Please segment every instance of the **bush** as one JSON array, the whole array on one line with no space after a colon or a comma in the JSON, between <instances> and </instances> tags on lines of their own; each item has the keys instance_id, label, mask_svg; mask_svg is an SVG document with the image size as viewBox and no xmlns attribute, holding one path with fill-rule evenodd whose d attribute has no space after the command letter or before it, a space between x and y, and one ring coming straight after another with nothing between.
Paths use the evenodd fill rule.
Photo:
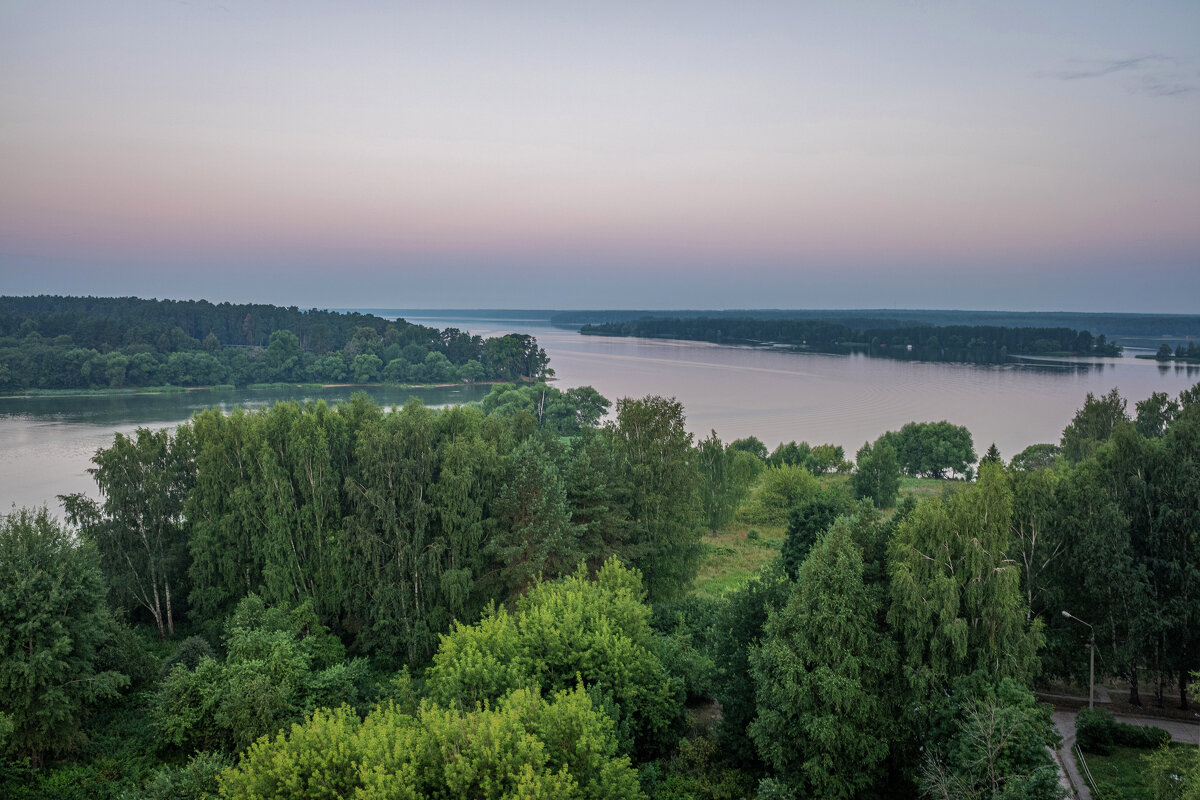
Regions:
<instances>
[{"instance_id":1,"label":"bush","mask_svg":"<svg viewBox=\"0 0 1200 800\"><path fill-rule=\"evenodd\" d=\"M1171 738L1167 731L1158 727L1134 725L1117 722L1111 711L1104 709L1082 709L1076 717L1076 739L1081 749L1101 755L1109 753L1114 745L1143 749L1155 749L1169 742Z\"/></svg>"},{"instance_id":2,"label":"bush","mask_svg":"<svg viewBox=\"0 0 1200 800\"><path fill-rule=\"evenodd\" d=\"M1077 714L1075 723L1077 744L1082 750L1102 755L1110 752L1114 743L1116 722L1111 712L1106 709L1082 709Z\"/></svg>"},{"instance_id":3,"label":"bush","mask_svg":"<svg viewBox=\"0 0 1200 800\"><path fill-rule=\"evenodd\" d=\"M1172 741L1169 732L1159 727L1134 725L1116 722L1115 739L1115 745L1145 749L1155 749Z\"/></svg>"}]
</instances>

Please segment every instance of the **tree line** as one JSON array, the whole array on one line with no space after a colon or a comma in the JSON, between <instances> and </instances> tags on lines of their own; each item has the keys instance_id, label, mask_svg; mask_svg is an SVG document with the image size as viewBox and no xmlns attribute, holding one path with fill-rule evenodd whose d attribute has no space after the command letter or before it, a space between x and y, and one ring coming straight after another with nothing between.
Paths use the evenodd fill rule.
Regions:
<instances>
[{"instance_id":1,"label":"tree line","mask_svg":"<svg viewBox=\"0 0 1200 800\"><path fill-rule=\"evenodd\" d=\"M1060 613L1067 609L1096 628L1099 673L1127 681L1132 703L1188 703L1200 657L1200 511L1200 385L1174 398L1155 393L1130 413L1118 393L1088 398L1055 444L1035 445L1005 464L993 447L977 463L969 431L948 423L912 423L862 446L852 466L833 445L781 444L772 454L754 437L728 444L687 434L682 406L660 396L609 402L592 389L498 385L478 407L381 409L362 396L336 407L284 403L255 412L203 412L176 430L118 435L93 461L101 499L68 498L70 530L41 512L16 511L0 527L0 792L12 796L230 797L391 796L745 798L830 797L1062 797L1047 749L1057 735L1031 689L1045 677L1079 678L1087 667L1087 630ZM743 513L767 513L787 530L777 558L749 581L714 599L689 592L710 532ZM904 474L951 477L938 497L898 496ZM689 707L721 709L709 732L689 732ZM1200 776L1172 764L1186 782Z\"/></svg>"},{"instance_id":2,"label":"tree line","mask_svg":"<svg viewBox=\"0 0 1200 800\"><path fill-rule=\"evenodd\" d=\"M552 374L546 354L531 335L513 334L486 339L454 328L441 330L371 315L257 305L185 301L37 296L33 297L0 297L0 391L178 386L245 385L255 383L288 382L419 383L542 378Z\"/></svg>"},{"instance_id":3,"label":"tree line","mask_svg":"<svg viewBox=\"0 0 1200 800\"><path fill-rule=\"evenodd\" d=\"M582 325L580 332L586 335L624 336L686 339L724 344L779 345L835 353L864 352L873 356L911 360L1001 363L1016 355L1120 355L1121 347L1108 341L1104 334L1093 337L1090 332L1059 328L947 325L906 325L870 328L856 328L833 320L813 319L709 318L652 317L620 322Z\"/></svg>"}]
</instances>

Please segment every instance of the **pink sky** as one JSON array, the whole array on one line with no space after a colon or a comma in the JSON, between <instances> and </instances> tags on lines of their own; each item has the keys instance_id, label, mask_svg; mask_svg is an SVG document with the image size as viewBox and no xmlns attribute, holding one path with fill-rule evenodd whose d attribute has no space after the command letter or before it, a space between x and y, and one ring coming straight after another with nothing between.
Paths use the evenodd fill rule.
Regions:
<instances>
[{"instance_id":1,"label":"pink sky","mask_svg":"<svg viewBox=\"0 0 1200 800\"><path fill-rule=\"evenodd\" d=\"M605 4L587 13L550 3L369 6L352 12L327 3L149 2L64 3L49 1L0 7L0 292L131 294L325 305L586 307L901 306L1196 312L1200 302L1200 6L1189 2L1111 3L846 3L818 12L778 3Z\"/></svg>"}]
</instances>

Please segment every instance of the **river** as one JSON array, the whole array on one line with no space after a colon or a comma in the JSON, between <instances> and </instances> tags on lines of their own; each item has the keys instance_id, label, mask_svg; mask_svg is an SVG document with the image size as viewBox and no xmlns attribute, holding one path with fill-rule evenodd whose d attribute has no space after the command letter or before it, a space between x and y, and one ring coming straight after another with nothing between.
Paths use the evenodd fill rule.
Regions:
<instances>
[{"instance_id":1,"label":"river","mask_svg":"<svg viewBox=\"0 0 1200 800\"><path fill-rule=\"evenodd\" d=\"M1116 386L1134 411L1134 403L1160 390L1173 396L1200 380L1200 367L1169 366L1131 357L1082 360L1069 366L1037 362L996 366L936 364L731 347L694 342L588 337L538 321L406 317L410 321L441 328L456 327L486 336L515 331L534 335L547 352L560 389L589 384L610 399L656 394L676 397L685 407L689 430L701 437L715 429L724 442L754 434L770 447L791 439L843 445L849 458L862 443L909 421L947 420L970 428L979 454L995 441L1005 459L1036 442L1055 442L1088 393L1101 394ZM0 399L0 508L47 505L60 512L57 495L75 492L96 493L87 469L93 452L109 444L114 433L175 426L203 407L261 406L284 399L324 399L332 403L346 398L355 389L198 391L156 395L121 395ZM411 395L435 406L481 399L488 387L416 390L374 386L369 393L384 405L402 404Z\"/></svg>"}]
</instances>

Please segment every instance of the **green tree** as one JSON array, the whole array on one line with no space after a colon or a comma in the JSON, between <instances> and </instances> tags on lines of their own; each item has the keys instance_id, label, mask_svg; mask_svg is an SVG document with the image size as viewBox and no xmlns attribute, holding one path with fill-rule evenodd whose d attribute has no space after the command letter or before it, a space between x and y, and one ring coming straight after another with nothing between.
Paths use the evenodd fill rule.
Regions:
<instances>
[{"instance_id":1,"label":"green tree","mask_svg":"<svg viewBox=\"0 0 1200 800\"><path fill-rule=\"evenodd\" d=\"M866 442L856 455L856 468L851 477L851 484L858 499L871 498L877 508L889 508L895 505L900 483L900 468L895 450L887 441L879 441L873 446Z\"/></svg>"},{"instance_id":2,"label":"green tree","mask_svg":"<svg viewBox=\"0 0 1200 800\"><path fill-rule=\"evenodd\" d=\"M1154 392L1146 399L1136 403L1136 428L1141 435L1148 438L1160 438L1166 433L1175 417L1179 414L1181 408L1179 403L1170 399L1166 393Z\"/></svg>"},{"instance_id":3,"label":"green tree","mask_svg":"<svg viewBox=\"0 0 1200 800\"><path fill-rule=\"evenodd\" d=\"M785 607L769 616L761 644L751 652L751 670L756 684L757 716L749 731L765 761L789 784L814 797L851 799L881 779L881 768L889 752L888 714L884 702L888 678L895 671L896 657L892 642L875 627L880 606L863 582L863 556L853 541L849 523L842 519L823 537L801 567L799 580Z\"/></svg>"},{"instance_id":4,"label":"green tree","mask_svg":"<svg viewBox=\"0 0 1200 800\"><path fill-rule=\"evenodd\" d=\"M634 746L644 756L650 756L675 742L670 735L676 731L682 708L682 687L672 682L655 653L640 576L614 559L606 563L592 581L584 569L555 582L538 584L516 601L514 612L492 606L477 625L456 624L451 633L443 637L426 678L431 699L444 704L455 703L464 708L499 697L517 688L538 688L547 693L568 688L581 680L619 723L618 734L626 750Z\"/></svg>"},{"instance_id":5,"label":"green tree","mask_svg":"<svg viewBox=\"0 0 1200 800\"><path fill-rule=\"evenodd\" d=\"M824 444L813 447L803 465L815 475L819 475L832 472L844 472L847 468L843 447L829 444Z\"/></svg>"},{"instance_id":6,"label":"green tree","mask_svg":"<svg viewBox=\"0 0 1200 800\"><path fill-rule=\"evenodd\" d=\"M1076 414L1071 422L1062 432L1061 445L1063 454L1070 463L1078 463L1094 453L1098 446L1109 439L1118 424L1128 420L1125 401L1114 387L1109 393L1097 398L1089 392L1086 397L1084 405Z\"/></svg>"},{"instance_id":7,"label":"green tree","mask_svg":"<svg viewBox=\"0 0 1200 800\"><path fill-rule=\"evenodd\" d=\"M763 569L741 587L727 595L718 609L713 631L714 697L721 704L722 716L716 727L717 739L726 761L752 773L765 771L765 767L748 732L750 723L757 715L755 688L750 666L750 654L756 650L771 612L783 606L788 600L792 586L790 579L777 563Z\"/></svg>"},{"instance_id":8,"label":"green tree","mask_svg":"<svg viewBox=\"0 0 1200 800\"><path fill-rule=\"evenodd\" d=\"M780 560L789 575L795 577L811 550L839 516L850 513L854 502L839 489L830 488L821 490L794 506L789 514L787 536L781 548Z\"/></svg>"},{"instance_id":9,"label":"green tree","mask_svg":"<svg viewBox=\"0 0 1200 800\"><path fill-rule=\"evenodd\" d=\"M750 521L777 524L786 522L791 509L820 491L820 482L805 468L785 464L778 467L771 466L764 470L760 476L758 488L746 510L747 517Z\"/></svg>"},{"instance_id":10,"label":"green tree","mask_svg":"<svg viewBox=\"0 0 1200 800\"><path fill-rule=\"evenodd\" d=\"M891 571L891 604L886 618L900 636L902 670L917 698L913 701L928 710L930 701L945 692L954 678L977 671L996 682L1008 676L1026 682L1038 671L1037 651L1043 640L1040 621L1029 622L1020 587L1020 570L1008 557L1013 495L1001 467L985 464L976 485L958 492L946 500L927 500L899 524L892 544Z\"/></svg>"},{"instance_id":11,"label":"green tree","mask_svg":"<svg viewBox=\"0 0 1200 800\"><path fill-rule=\"evenodd\" d=\"M291 380L295 378L298 370L302 350L299 338L289 330L276 330L270 334L266 355L267 361L272 371L272 378L276 380Z\"/></svg>"},{"instance_id":12,"label":"green tree","mask_svg":"<svg viewBox=\"0 0 1200 800\"><path fill-rule=\"evenodd\" d=\"M766 461L769 456L768 451L764 443L755 436L751 436L745 438L737 439L733 441L728 445L729 449L746 452L758 459L760 461Z\"/></svg>"},{"instance_id":13,"label":"green tree","mask_svg":"<svg viewBox=\"0 0 1200 800\"><path fill-rule=\"evenodd\" d=\"M90 469L103 498L100 505L80 493L63 498L70 522L79 528L82 536L95 543L115 604L136 604L152 616L161 638L174 632L176 602L186 595L186 578L188 567L187 532L184 513L185 500L195 480L194 446L189 427L183 425L176 433L139 428L132 437L117 432L112 447L97 451L92 460L96 467Z\"/></svg>"},{"instance_id":14,"label":"green tree","mask_svg":"<svg viewBox=\"0 0 1200 800\"><path fill-rule=\"evenodd\" d=\"M1031 471L1042 469L1053 468L1058 457L1061 453L1061 448L1057 445L1046 443L1041 443L1028 446L1014 457L1010 463L1011 468L1016 471Z\"/></svg>"},{"instance_id":15,"label":"green tree","mask_svg":"<svg viewBox=\"0 0 1200 800\"><path fill-rule=\"evenodd\" d=\"M231 800L352 797L373 800L386 798L467 797L483 800L554 798L566 800L635 800L643 796L628 758L618 755L612 721L596 710L584 689L577 687L545 699L538 691L518 690L493 705L463 709L444 708L426 701L411 715L390 704L378 707L363 720L347 707L317 711L305 722L272 740L263 738L244 754L237 768L220 776L221 796Z\"/></svg>"},{"instance_id":16,"label":"green tree","mask_svg":"<svg viewBox=\"0 0 1200 800\"><path fill-rule=\"evenodd\" d=\"M153 699L150 710L155 730L163 742L186 749L243 749L260 737L277 731L320 706L358 702L366 676L366 662L360 659L346 662L344 645L317 621L310 604L293 607L267 605L256 595L250 595L241 602L225 627L227 655L224 661L202 656L193 670L180 662L165 676Z\"/></svg>"},{"instance_id":17,"label":"green tree","mask_svg":"<svg viewBox=\"0 0 1200 800\"><path fill-rule=\"evenodd\" d=\"M792 441L778 445L769 457L769 464L774 467L787 466L805 467L812 452L812 447L806 442L799 442Z\"/></svg>"},{"instance_id":18,"label":"green tree","mask_svg":"<svg viewBox=\"0 0 1200 800\"><path fill-rule=\"evenodd\" d=\"M1149 571L1134 552L1130 522L1111 492L1109 476L1094 459L1087 460L1060 481L1055 491L1055 525L1065 547L1055 572L1055 582L1062 588L1062 601L1087 612L1073 612L1095 627L1098 664L1103 672L1106 664L1113 674L1125 676L1132 686L1137 664L1149 634L1155 627ZM1064 659L1077 677L1086 676L1088 629L1057 616L1059 609L1050 614L1053 650L1067 650L1071 655Z\"/></svg>"},{"instance_id":19,"label":"green tree","mask_svg":"<svg viewBox=\"0 0 1200 800\"><path fill-rule=\"evenodd\" d=\"M353 381L360 384L367 383L377 380L383 366L382 360L374 354L363 353L355 356L350 368Z\"/></svg>"},{"instance_id":20,"label":"green tree","mask_svg":"<svg viewBox=\"0 0 1200 800\"><path fill-rule=\"evenodd\" d=\"M1013 471L1010 479L1013 490L1013 503L1009 552L1019 562L1021 570L1021 584L1029 613L1045 619L1057 617L1059 609L1054 607L1055 601L1063 599L1056 583L1058 560L1064 555L1066 544L1061 527L1055 524L1056 508L1055 493L1059 479L1057 473L1044 469L1031 472Z\"/></svg>"},{"instance_id":21,"label":"green tree","mask_svg":"<svg viewBox=\"0 0 1200 800\"><path fill-rule=\"evenodd\" d=\"M572 523L567 504L565 488L553 461L538 437L529 437L509 458L509 467L495 504L495 512L498 529L487 544L485 554L491 561L497 597L511 598L524 593L540 577L551 579L567 572L580 556L578 530Z\"/></svg>"},{"instance_id":22,"label":"green tree","mask_svg":"<svg viewBox=\"0 0 1200 800\"><path fill-rule=\"evenodd\" d=\"M696 448L700 474L700 501L707 527L713 532L731 522L740 503L748 496L750 485L761 469L763 463L747 451L724 447L716 433L712 431L709 437L701 441Z\"/></svg>"},{"instance_id":23,"label":"green tree","mask_svg":"<svg viewBox=\"0 0 1200 800\"><path fill-rule=\"evenodd\" d=\"M1060 740L1051 721L1049 707L1038 703L1030 690L1008 678L996 685L970 685L977 682L960 682L948 706L955 711L938 727L945 735L927 750L918 781L922 794L930 797L960 800L997 800L1022 798L1029 800L1061 800L1065 794L1058 780L1058 769L1047 748L1057 746Z\"/></svg>"},{"instance_id":24,"label":"green tree","mask_svg":"<svg viewBox=\"0 0 1200 800\"><path fill-rule=\"evenodd\" d=\"M104 601L105 587L96 552L91 544L78 542L42 509L34 513L24 509L0 517L0 719L7 719L7 750L40 764L46 754L64 753L84 741L81 724L90 710L128 684L128 675L101 669L100 649L108 636L110 616Z\"/></svg>"},{"instance_id":25,"label":"green tree","mask_svg":"<svg viewBox=\"0 0 1200 800\"><path fill-rule=\"evenodd\" d=\"M944 478L950 473L966 475L968 469L976 460L971 434L965 427L953 425L946 421L928 423L909 422L899 430L886 433L880 440L894 447L901 466L908 475Z\"/></svg>"},{"instance_id":26,"label":"green tree","mask_svg":"<svg viewBox=\"0 0 1200 800\"><path fill-rule=\"evenodd\" d=\"M618 401L614 428L615 440L629 478L629 517L635 529L620 555L641 572L650 597L656 601L669 600L682 595L694 578L700 556L701 510L697 500L700 475L692 446L692 435L686 431L683 407L677 400L650 396L639 400L626 398Z\"/></svg>"}]
</instances>

